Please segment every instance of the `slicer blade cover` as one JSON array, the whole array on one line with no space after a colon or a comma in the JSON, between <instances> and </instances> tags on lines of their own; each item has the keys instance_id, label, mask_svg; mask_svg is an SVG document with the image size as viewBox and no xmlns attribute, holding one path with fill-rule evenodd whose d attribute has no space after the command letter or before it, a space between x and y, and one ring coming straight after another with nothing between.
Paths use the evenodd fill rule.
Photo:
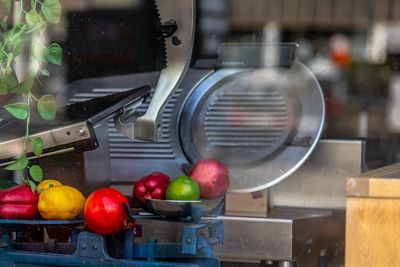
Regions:
<instances>
[{"instance_id":1,"label":"slicer blade cover","mask_svg":"<svg viewBox=\"0 0 400 267\"><path fill-rule=\"evenodd\" d=\"M291 68L223 68L214 72L192 89L181 112L180 127L180 143L189 162L193 163L201 159L217 159L224 163L229 169L230 184L229 192L248 193L263 190L276 184L288 177L298 169L309 157L318 143L324 126L325 114L325 107L323 93L318 82L310 70L296 59Z\"/></svg>"}]
</instances>

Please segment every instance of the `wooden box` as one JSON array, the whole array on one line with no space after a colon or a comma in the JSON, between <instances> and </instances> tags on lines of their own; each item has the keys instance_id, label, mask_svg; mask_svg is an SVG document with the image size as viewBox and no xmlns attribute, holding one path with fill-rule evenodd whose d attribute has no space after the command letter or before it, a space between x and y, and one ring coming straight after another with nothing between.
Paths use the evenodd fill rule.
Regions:
<instances>
[{"instance_id":1,"label":"wooden box","mask_svg":"<svg viewBox=\"0 0 400 267\"><path fill-rule=\"evenodd\" d=\"M346 229L345 267L400 266L400 163L392 165L361 174L357 177L347 178Z\"/></svg>"}]
</instances>

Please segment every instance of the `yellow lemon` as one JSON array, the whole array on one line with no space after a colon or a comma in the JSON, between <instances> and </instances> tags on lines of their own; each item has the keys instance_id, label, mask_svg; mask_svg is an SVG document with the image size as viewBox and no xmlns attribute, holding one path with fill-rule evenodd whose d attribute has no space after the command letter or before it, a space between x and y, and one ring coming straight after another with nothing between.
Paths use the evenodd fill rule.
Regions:
<instances>
[{"instance_id":1,"label":"yellow lemon","mask_svg":"<svg viewBox=\"0 0 400 267\"><path fill-rule=\"evenodd\" d=\"M80 191L70 186L64 185L60 185L62 186L51 187L41 192L39 195L38 209L41 215L44 219L55 220L59 220L74 219L78 217L81 213L84 207L85 201L84 197Z\"/></svg>"},{"instance_id":2,"label":"yellow lemon","mask_svg":"<svg viewBox=\"0 0 400 267\"><path fill-rule=\"evenodd\" d=\"M44 190L53 187L59 186L63 185L59 181L50 179L45 179L47 180L43 180L41 183L40 182L36 188L37 192L40 193Z\"/></svg>"}]
</instances>

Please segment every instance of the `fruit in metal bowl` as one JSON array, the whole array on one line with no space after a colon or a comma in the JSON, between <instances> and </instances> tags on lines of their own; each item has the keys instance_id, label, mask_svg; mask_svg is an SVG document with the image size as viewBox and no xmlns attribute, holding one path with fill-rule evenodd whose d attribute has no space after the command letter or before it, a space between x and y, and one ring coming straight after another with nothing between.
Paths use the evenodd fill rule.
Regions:
<instances>
[{"instance_id":1,"label":"fruit in metal bowl","mask_svg":"<svg viewBox=\"0 0 400 267\"><path fill-rule=\"evenodd\" d=\"M141 204L145 204L145 199L165 199L165 194L168 186L171 182L169 176L161 172L155 172L143 177L136 182L133 188L132 194L134 198L138 200Z\"/></svg>"},{"instance_id":2,"label":"fruit in metal bowl","mask_svg":"<svg viewBox=\"0 0 400 267\"><path fill-rule=\"evenodd\" d=\"M181 176L174 179L167 188L166 195L166 199L169 200L198 200L200 197L200 190L198 185L196 181L190 177L186 176Z\"/></svg>"},{"instance_id":3,"label":"fruit in metal bowl","mask_svg":"<svg viewBox=\"0 0 400 267\"><path fill-rule=\"evenodd\" d=\"M197 161L190 171L189 176L193 178L198 184L200 189L200 197L206 199L214 199L219 198L225 194L229 187L229 177L228 170L224 164L217 160L211 159L206 159Z\"/></svg>"}]
</instances>

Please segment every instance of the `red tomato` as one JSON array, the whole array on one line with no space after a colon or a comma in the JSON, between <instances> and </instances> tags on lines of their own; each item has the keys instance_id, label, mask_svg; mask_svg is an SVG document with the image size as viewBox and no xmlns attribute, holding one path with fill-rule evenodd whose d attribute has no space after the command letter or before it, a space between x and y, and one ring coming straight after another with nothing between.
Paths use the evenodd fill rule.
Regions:
<instances>
[{"instance_id":1,"label":"red tomato","mask_svg":"<svg viewBox=\"0 0 400 267\"><path fill-rule=\"evenodd\" d=\"M102 188L92 193L87 199L84 210L85 221L89 229L97 233L105 235L113 234L123 230L126 225L127 221L127 215L123 205L123 203L129 203L127 199L123 194L116 190L111 188Z\"/></svg>"}]
</instances>

